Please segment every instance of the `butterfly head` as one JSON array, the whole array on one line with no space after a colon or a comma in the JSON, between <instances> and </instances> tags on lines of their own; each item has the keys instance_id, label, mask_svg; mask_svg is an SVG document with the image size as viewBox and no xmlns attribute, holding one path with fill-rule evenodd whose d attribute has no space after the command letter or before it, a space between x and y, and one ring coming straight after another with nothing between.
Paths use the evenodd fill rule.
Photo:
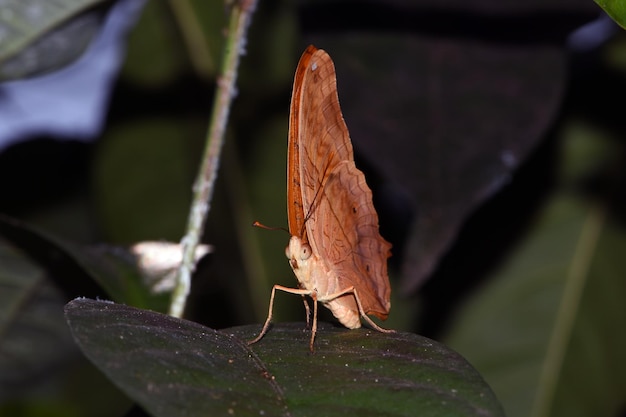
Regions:
<instances>
[{"instance_id":1,"label":"butterfly head","mask_svg":"<svg viewBox=\"0 0 626 417\"><path fill-rule=\"evenodd\" d=\"M289 244L286 248L286 255L289 261L289 263L297 278L304 288L308 288L307 284L311 282L311 272L316 258L313 253L310 245L297 236L292 236L290 239Z\"/></svg>"}]
</instances>

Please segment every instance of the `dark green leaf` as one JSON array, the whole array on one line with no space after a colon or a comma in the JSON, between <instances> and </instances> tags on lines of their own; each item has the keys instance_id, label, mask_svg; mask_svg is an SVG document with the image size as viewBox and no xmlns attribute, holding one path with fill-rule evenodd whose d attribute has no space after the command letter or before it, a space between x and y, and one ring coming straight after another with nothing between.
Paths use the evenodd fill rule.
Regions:
<instances>
[{"instance_id":1,"label":"dark green leaf","mask_svg":"<svg viewBox=\"0 0 626 417\"><path fill-rule=\"evenodd\" d=\"M561 195L549 204L529 235L509 260L495 275L492 282L462 309L448 341L467 356L485 376L503 402L509 417L586 416L616 416L623 409L626 380L626 338L621 323L626 322L626 311L623 307L623 298L626 293L625 269L626 233L622 225L608 221L602 208L588 206Z\"/></svg>"},{"instance_id":2,"label":"dark green leaf","mask_svg":"<svg viewBox=\"0 0 626 417\"><path fill-rule=\"evenodd\" d=\"M97 203L102 229L108 233L107 240L122 243L163 239L177 241L183 233L190 201L192 177L197 159L190 143L192 139L191 130L186 130L182 120L171 117L154 119L146 118L121 125L108 131L103 141L94 164L94 185ZM198 130L199 139L203 130Z\"/></svg>"},{"instance_id":3,"label":"dark green leaf","mask_svg":"<svg viewBox=\"0 0 626 417\"><path fill-rule=\"evenodd\" d=\"M82 295L97 297L107 295L116 300L141 307L163 311L167 310L169 299L167 291L156 294L152 290L141 269L139 256L125 248L101 245L90 247L77 245L63 240L7 216L0 215L0 233L27 254L33 263L44 269L57 286L71 296Z\"/></svg>"},{"instance_id":4,"label":"dark green leaf","mask_svg":"<svg viewBox=\"0 0 626 417\"><path fill-rule=\"evenodd\" d=\"M482 378L466 360L443 344L411 333L385 334L367 329L350 330L321 322L317 333L315 354L309 354L310 331L306 329L304 323L274 325L263 339L252 347L284 390L290 408L294 415L310 415L341 416L345 414L363 416L413 416L418 409L420 416L460 415L465 416L503 416L499 403ZM226 330L248 341L258 334L261 326L245 326Z\"/></svg>"},{"instance_id":5,"label":"dark green leaf","mask_svg":"<svg viewBox=\"0 0 626 417\"><path fill-rule=\"evenodd\" d=\"M429 276L451 244L467 216L510 181L512 174L544 136L559 111L566 78L567 63L564 40L571 31L595 17L592 5L584 1L476 2L449 0L428 8L430 1L388 3L383 1L366 3L360 13L354 13L350 4L341 8L342 2L309 2L302 14L306 40L328 51L336 64L339 98L356 151L372 174L366 176L376 195L380 193L381 228L388 232L393 243L407 239L405 250L395 246L394 255L404 255L403 278L404 290L414 290ZM374 29L361 16L378 15L374 21L387 22L393 30ZM333 19L319 23L320 17L331 15ZM360 36L353 36L351 29L359 31ZM551 7L559 13L547 12ZM413 225L407 233L408 222Z\"/></svg>"},{"instance_id":6,"label":"dark green leaf","mask_svg":"<svg viewBox=\"0 0 626 417\"><path fill-rule=\"evenodd\" d=\"M24 388L34 383L41 375L58 366L73 353L77 353L63 320L61 310L65 300L62 293L52 283L41 268L36 266L19 252L7 245L4 240L0 241L0 402L20 393Z\"/></svg>"},{"instance_id":7,"label":"dark green leaf","mask_svg":"<svg viewBox=\"0 0 626 417\"><path fill-rule=\"evenodd\" d=\"M245 326L217 332L195 323L107 302L78 299L66 305L66 316L75 338L87 356L124 391L155 416L199 415L225 415L230 412L236 415L315 415L334 416L349 415L428 416L460 415L467 416L503 416L499 403L477 372L459 355L437 342L409 333L384 334L364 329L350 331L321 323L316 340L316 354L310 354L308 344L310 334L302 324L275 325L261 341L249 348L245 342L255 336L261 326Z\"/></svg>"},{"instance_id":8,"label":"dark green leaf","mask_svg":"<svg viewBox=\"0 0 626 417\"><path fill-rule=\"evenodd\" d=\"M2 78L19 78L54 69L73 61L82 53L101 25L101 10L93 9L87 12L86 10L102 3L104 0L58 0L53 2L30 0L10 0L3 2L0 17L0 61Z\"/></svg>"},{"instance_id":9,"label":"dark green leaf","mask_svg":"<svg viewBox=\"0 0 626 417\"><path fill-rule=\"evenodd\" d=\"M284 399L278 385L267 373L259 359L248 350L244 342L232 337L192 322L177 319L164 315L108 302L78 299L66 305L66 316L75 338L82 350L110 379L154 416L187 416L258 415L262 411L267 415L287 415Z\"/></svg>"}]
</instances>

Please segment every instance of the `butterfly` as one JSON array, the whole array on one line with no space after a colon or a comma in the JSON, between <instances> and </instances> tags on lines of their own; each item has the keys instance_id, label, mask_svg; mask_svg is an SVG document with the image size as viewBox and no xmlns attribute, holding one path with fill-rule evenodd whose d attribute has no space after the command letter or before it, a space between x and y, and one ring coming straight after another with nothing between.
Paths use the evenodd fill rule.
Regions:
<instances>
[{"instance_id":1,"label":"butterfly","mask_svg":"<svg viewBox=\"0 0 626 417\"><path fill-rule=\"evenodd\" d=\"M259 336L249 343L257 343L269 329L276 290L302 295L309 324L310 310L305 295L313 299L313 317L309 350L314 351L314 342L317 329L317 304L322 302L345 327L352 329L361 327L361 319L380 332L393 332L377 325L367 314L386 320L390 310L390 287L386 262L391 253L391 245L379 234L378 217L372 202L372 192L366 183L364 175L355 165L351 140L339 106L334 63L326 52L311 45L306 49L301 57L295 74L290 111L287 177L287 203L290 240L286 250L286 255L299 283L298 289L275 285L272 290L268 316Z\"/></svg>"}]
</instances>

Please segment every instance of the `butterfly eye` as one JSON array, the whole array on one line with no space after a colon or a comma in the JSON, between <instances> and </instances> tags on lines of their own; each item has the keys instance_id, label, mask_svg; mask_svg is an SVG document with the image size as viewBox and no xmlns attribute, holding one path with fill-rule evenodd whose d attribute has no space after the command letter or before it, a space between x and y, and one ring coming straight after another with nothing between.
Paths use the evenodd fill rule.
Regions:
<instances>
[{"instance_id":1,"label":"butterfly eye","mask_svg":"<svg viewBox=\"0 0 626 417\"><path fill-rule=\"evenodd\" d=\"M300 249L300 259L302 260L306 260L311 257L312 252L311 247L307 244L303 244L301 248Z\"/></svg>"}]
</instances>

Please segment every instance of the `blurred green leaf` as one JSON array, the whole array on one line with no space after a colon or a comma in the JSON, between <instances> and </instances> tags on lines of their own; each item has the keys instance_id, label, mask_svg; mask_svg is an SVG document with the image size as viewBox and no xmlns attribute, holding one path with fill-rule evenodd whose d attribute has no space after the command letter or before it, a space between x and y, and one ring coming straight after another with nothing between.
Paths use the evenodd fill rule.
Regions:
<instances>
[{"instance_id":1,"label":"blurred green leaf","mask_svg":"<svg viewBox=\"0 0 626 417\"><path fill-rule=\"evenodd\" d=\"M616 416L623 403L626 381L626 337L619 324L626 321L622 299L626 292L626 281L622 280L626 269L626 232L620 225L607 222L602 212L566 196L556 196L545 209L528 236L494 276L488 286L473 297L461 310L447 340L449 344L462 352L483 374L503 403L509 417L572 416Z\"/></svg>"},{"instance_id":2,"label":"blurred green leaf","mask_svg":"<svg viewBox=\"0 0 626 417\"><path fill-rule=\"evenodd\" d=\"M110 129L102 140L94 165L94 182L95 196L103 230L109 241L127 243L149 240L161 240L178 241L183 234L191 197L191 183L198 157L189 146L192 136L186 131L182 122L178 118L161 118L142 119Z\"/></svg>"},{"instance_id":3,"label":"blurred green leaf","mask_svg":"<svg viewBox=\"0 0 626 417\"><path fill-rule=\"evenodd\" d=\"M611 192L621 196L622 184L620 170L623 165L623 144L606 131L576 119L564 124L561 131L561 163L557 188L523 238L490 278L490 282L472 296L461 309L446 341L465 355L485 376L502 402L509 417L580 416L616 416L623 408L626 383L626 335L618 324L626 321L622 300L626 295L626 281L622 278L626 272L626 229L618 211L609 204ZM602 191L602 195L584 196L580 189L588 190L590 181L595 184L594 192Z\"/></svg>"},{"instance_id":4,"label":"blurred green leaf","mask_svg":"<svg viewBox=\"0 0 626 417\"><path fill-rule=\"evenodd\" d=\"M594 5L584 0L514 1L485 3L454 0L438 1L422 0L415 3L405 2L392 6L382 1L366 2L358 15L342 2L305 2L302 18L306 40L327 51L335 62L339 97L355 149L373 175L365 175L376 197L377 188L388 192L378 208L382 228L396 232L388 240L403 242L404 248L394 245L394 254L402 257L402 291L415 291L429 277L452 244L469 215L510 181L512 175L544 137L559 111L567 78L566 46L564 40L574 29L595 18ZM370 27L362 16L376 15L395 30L386 31ZM545 10L558 10L559 20ZM358 28L360 35L356 37L348 28ZM319 21L320 17L331 15L334 19ZM381 214L387 208L389 219ZM526 29L534 27L532 36Z\"/></svg>"},{"instance_id":5,"label":"blurred green leaf","mask_svg":"<svg viewBox=\"0 0 626 417\"><path fill-rule=\"evenodd\" d=\"M53 280L58 287L66 291L66 296L86 295L95 297L107 295L117 301L158 311L167 311L171 289L155 292L149 277L149 267L143 263L144 259L141 253L128 248L105 245L83 246L68 242L39 230L31 226L6 216L0 215L0 234L20 249L30 258L28 262L35 268L45 270L47 280ZM29 288L23 288L24 296L28 296Z\"/></svg>"},{"instance_id":6,"label":"blurred green leaf","mask_svg":"<svg viewBox=\"0 0 626 417\"><path fill-rule=\"evenodd\" d=\"M34 264L32 260L0 239L0 416L63 416L68 417L86 415L97 417L120 415L129 407L128 401L115 387L83 359L73 340L63 317L63 307L68 297L44 269ZM89 388L83 383L90 380Z\"/></svg>"},{"instance_id":7,"label":"blurred green leaf","mask_svg":"<svg viewBox=\"0 0 626 417\"><path fill-rule=\"evenodd\" d=\"M43 269L35 265L21 253L0 240L0 397L0 403L22 392L26 386L34 383L40 375L64 362L76 352L60 312L65 300L61 291L55 287Z\"/></svg>"},{"instance_id":8,"label":"blurred green leaf","mask_svg":"<svg viewBox=\"0 0 626 417\"><path fill-rule=\"evenodd\" d=\"M344 416L347 410L358 415L414 416L417 410L421 416L503 416L501 407L484 381L462 357L437 342L408 333L384 334L364 329L348 330L321 323L316 340L317 352L312 356L308 350L309 333L302 324L274 326L264 339L250 348L245 344L260 330L260 326L243 326L218 332L195 323L107 302L77 299L66 305L66 316L75 338L86 355L121 388L154 416L259 415L307 415Z\"/></svg>"},{"instance_id":9,"label":"blurred green leaf","mask_svg":"<svg viewBox=\"0 0 626 417\"><path fill-rule=\"evenodd\" d=\"M137 85L158 86L174 82L191 73L192 67L196 76L212 82L216 77L224 40L224 31L227 26L228 13L223 2L213 2L187 0L174 2L148 2L136 27L130 35L128 45L128 56L123 69L123 76Z\"/></svg>"},{"instance_id":10,"label":"blurred green leaf","mask_svg":"<svg viewBox=\"0 0 626 417\"><path fill-rule=\"evenodd\" d=\"M623 28L626 28L626 3L622 0L594 0L609 16Z\"/></svg>"},{"instance_id":11,"label":"blurred green leaf","mask_svg":"<svg viewBox=\"0 0 626 417\"><path fill-rule=\"evenodd\" d=\"M250 217L243 227L247 228L248 235L245 242L253 248L244 252L250 262L255 262L257 266L248 276L250 292L255 295L255 309L257 320L263 320L267 313L267 305L271 289L274 284L295 285L296 280L284 254L284 249L290 236L281 230L270 231L249 227L254 220L271 227L287 227L286 192L286 163L277 164L276 160L286 159L287 123L286 117L269 120L252 133L259 139L253 141L245 151L250 157L240 164L247 178ZM277 305L277 318L280 322L286 318L282 314L284 304ZM298 314L302 314L302 303L297 299ZM277 159L277 154L284 157Z\"/></svg>"},{"instance_id":12,"label":"blurred green leaf","mask_svg":"<svg viewBox=\"0 0 626 417\"><path fill-rule=\"evenodd\" d=\"M168 311L172 287L167 287L160 291L154 291L154 285L159 285L149 275L142 263L141 254L134 252L131 248L101 244L88 247L74 248L73 254L89 271L106 292L109 297L119 302L156 311L164 312Z\"/></svg>"},{"instance_id":13,"label":"blurred green leaf","mask_svg":"<svg viewBox=\"0 0 626 417\"><path fill-rule=\"evenodd\" d=\"M141 85L158 85L171 82L184 71L187 60L185 50L175 29L172 25L171 16L167 2L147 2L134 30L129 33L127 55L122 71L122 76L134 83Z\"/></svg>"},{"instance_id":14,"label":"blurred green leaf","mask_svg":"<svg viewBox=\"0 0 626 417\"><path fill-rule=\"evenodd\" d=\"M534 415L567 416L614 416L624 412L626 393L626 333L622 324L626 322L626 311L624 307L624 298L626 294L626 261L624 257L626 250L626 230L623 224L610 217L606 218L602 211L591 210L584 222L592 222L591 226L600 228L597 242L589 242L593 244L590 262L586 271L576 271L580 274L584 274L584 290L578 306L574 309L575 319L570 337L563 346L564 350L555 352L558 359L563 361L563 366L554 387L546 387L554 392L554 401L546 401L544 412ZM562 306L560 314L568 314L566 306Z\"/></svg>"},{"instance_id":15,"label":"blurred green leaf","mask_svg":"<svg viewBox=\"0 0 626 417\"><path fill-rule=\"evenodd\" d=\"M31 0L8 0L3 2L0 17L0 67L1 78L18 78L55 69L67 64L80 56L101 25L101 11L93 7L102 4L105 0L59 0L55 2Z\"/></svg>"}]
</instances>

